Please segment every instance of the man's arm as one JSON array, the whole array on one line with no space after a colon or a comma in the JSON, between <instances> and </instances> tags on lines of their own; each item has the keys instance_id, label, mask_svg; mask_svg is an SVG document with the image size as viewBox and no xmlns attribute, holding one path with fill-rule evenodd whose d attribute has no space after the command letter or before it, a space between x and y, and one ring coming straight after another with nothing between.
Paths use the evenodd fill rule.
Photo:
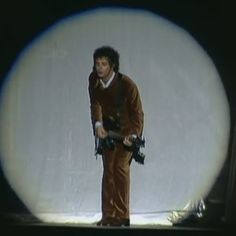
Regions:
<instances>
[{"instance_id":1,"label":"man's arm","mask_svg":"<svg viewBox=\"0 0 236 236\"><path fill-rule=\"evenodd\" d=\"M142 108L142 104L139 92L137 87L135 83L134 82L130 82L127 87L126 93L128 110L129 112L130 121L129 128L129 134L131 135L135 135L140 136L142 132L143 128L143 124L144 116Z\"/></svg>"},{"instance_id":2,"label":"man's arm","mask_svg":"<svg viewBox=\"0 0 236 236\"><path fill-rule=\"evenodd\" d=\"M102 123L102 109L96 96L95 88L96 88L98 80L97 82L96 78L92 75L94 74L92 72L89 77L89 89L88 87L89 92L90 102L90 106L91 118L94 135L95 135L100 138L104 138L107 136L107 132L104 129Z\"/></svg>"},{"instance_id":3,"label":"man's arm","mask_svg":"<svg viewBox=\"0 0 236 236\"><path fill-rule=\"evenodd\" d=\"M90 101L90 110L92 126L95 134L95 123L98 122L102 122L102 114L101 107L98 101L95 93L95 89L98 81L96 79L93 75L93 73L91 73L89 77L89 84L88 88Z\"/></svg>"}]
</instances>

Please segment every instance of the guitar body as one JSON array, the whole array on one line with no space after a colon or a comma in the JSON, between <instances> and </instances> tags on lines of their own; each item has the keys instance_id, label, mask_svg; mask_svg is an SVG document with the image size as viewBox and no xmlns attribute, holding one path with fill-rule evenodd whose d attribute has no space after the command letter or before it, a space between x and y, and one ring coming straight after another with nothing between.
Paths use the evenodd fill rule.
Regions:
<instances>
[{"instance_id":1,"label":"guitar body","mask_svg":"<svg viewBox=\"0 0 236 236\"><path fill-rule=\"evenodd\" d=\"M107 122L105 127L108 133L108 135L106 138L102 139L98 138L98 140L96 143L96 154L102 155L104 149L114 150L116 141L117 142L120 143L124 145L125 149L128 151L132 152L132 158L137 162L140 164L144 164L145 155L144 154L140 152L140 148L145 146L145 139L143 139L140 137L133 138L131 146L127 146L123 144L123 139L124 141L124 136L123 136L118 133L114 131L113 132L115 126L110 124L110 127L113 127L113 130L108 130L107 127Z\"/></svg>"}]
</instances>

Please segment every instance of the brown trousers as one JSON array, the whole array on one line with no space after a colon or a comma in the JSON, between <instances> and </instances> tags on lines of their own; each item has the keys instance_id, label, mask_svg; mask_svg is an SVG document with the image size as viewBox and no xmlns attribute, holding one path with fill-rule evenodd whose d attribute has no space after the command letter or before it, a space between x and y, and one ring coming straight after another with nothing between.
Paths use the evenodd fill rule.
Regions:
<instances>
[{"instance_id":1,"label":"brown trousers","mask_svg":"<svg viewBox=\"0 0 236 236\"><path fill-rule=\"evenodd\" d=\"M123 146L117 143L115 150L105 150L103 156L103 167L102 190L102 218L112 217L124 219L129 219L129 208L130 186L130 169L131 157L132 153L125 150Z\"/></svg>"}]
</instances>

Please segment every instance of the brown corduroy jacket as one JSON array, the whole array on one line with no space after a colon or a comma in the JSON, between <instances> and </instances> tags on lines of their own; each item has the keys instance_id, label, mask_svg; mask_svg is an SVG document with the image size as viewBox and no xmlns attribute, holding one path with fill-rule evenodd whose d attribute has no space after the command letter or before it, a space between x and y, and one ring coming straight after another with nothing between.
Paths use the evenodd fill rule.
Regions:
<instances>
[{"instance_id":1,"label":"brown corduroy jacket","mask_svg":"<svg viewBox=\"0 0 236 236\"><path fill-rule=\"evenodd\" d=\"M98 121L102 123L104 118L111 117L115 119L118 117L120 121L121 128L120 133L125 136L131 134L141 135L143 129L143 125L144 115L140 95L137 87L135 83L128 77L120 73L116 73L114 78L109 87L104 89L101 84L98 77L97 78L96 73L92 72L89 77L89 90L90 102L91 118L93 127L94 129L95 122ZM121 105L116 105L118 104L117 100L121 100Z\"/></svg>"}]
</instances>

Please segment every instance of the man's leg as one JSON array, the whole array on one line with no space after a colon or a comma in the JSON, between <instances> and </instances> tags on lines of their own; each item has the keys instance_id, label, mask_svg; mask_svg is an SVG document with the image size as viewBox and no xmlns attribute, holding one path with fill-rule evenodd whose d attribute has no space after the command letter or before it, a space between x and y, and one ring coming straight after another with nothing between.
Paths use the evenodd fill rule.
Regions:
<instances>
[{"instance_id":1,"label":"man's leg","mask_svg":"<svg viewBox=\"0 0 236 236\"><path fill-rule=\"evenodd\" d=\"M104 151L103 160L103 169L102 188L102 220L103 218L106 222L106 219L114 218L115 216L114 197L115 192L114 187L114 168L115 154L115 150L106 150Z\"/></svg>"},{"instance_id":2,"label":"man's leg","mask_svg":"<svg viewBox=\"0 0 236 236\"><path fill-rule=\"evenodd\" d=\"M124 222L128 222L130 217L129 207L130 187L130 164L132 153L125 150L122 145L117 145L117 148L115 153L114 172L115 192L114 203L116 210L116 218L122 221L123 220Z\"/></svg>"}]
</instances>

